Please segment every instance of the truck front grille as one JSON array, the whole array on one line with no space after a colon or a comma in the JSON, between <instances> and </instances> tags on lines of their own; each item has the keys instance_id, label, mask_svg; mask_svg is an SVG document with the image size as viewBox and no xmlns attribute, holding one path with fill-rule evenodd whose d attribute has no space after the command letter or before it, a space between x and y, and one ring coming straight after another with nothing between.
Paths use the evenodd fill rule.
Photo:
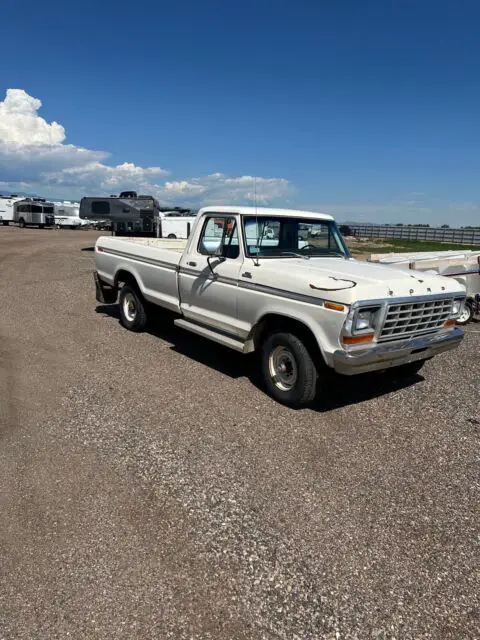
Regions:
<instances>
[{"instance_id":1,"label":"truck front grille","mask_svg":"<svg viewBox=\"0 0 480 640\"><path fill-rule=\"evenodd\" d=\"M449 298L447 299L418 301L420 302L392 304L388 306L383 327L377 340L381 341L400 339L433 333L441 329L452 314L453 299Z\"/></svg>"}]
</instances>

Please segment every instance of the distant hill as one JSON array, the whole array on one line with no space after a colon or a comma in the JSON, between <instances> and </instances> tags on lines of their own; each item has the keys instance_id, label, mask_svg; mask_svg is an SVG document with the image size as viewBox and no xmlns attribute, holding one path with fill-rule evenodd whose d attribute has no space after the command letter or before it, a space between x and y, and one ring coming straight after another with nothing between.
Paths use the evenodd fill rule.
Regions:
<instances>
[{"instance_id":1,"label":"distant hill","mask_svg":"<svg viewBox=\"0 0 480 640\"><path fill-rule=\"evenodd\" d=\"M15 195L21 197L37 197L37 195L20 191L13 191L13 190L9 192L4 190L0 191L0 195L7 196Z\"/></svg>"}]
</instances>

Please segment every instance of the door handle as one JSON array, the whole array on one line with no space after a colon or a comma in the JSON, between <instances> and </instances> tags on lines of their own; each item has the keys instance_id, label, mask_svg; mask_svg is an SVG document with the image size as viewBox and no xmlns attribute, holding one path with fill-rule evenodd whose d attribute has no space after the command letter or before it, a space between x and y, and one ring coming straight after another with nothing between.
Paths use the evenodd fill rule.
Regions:
<instances>
[{"instance_id":1,"label":"door handle","mask_svg":"<svg viewBox=\"0 0 480 640\"><path fill-rule=\"evenodd\" d=\"M194 267L198 266L197 265L197 263L193 261L191 261L187 262L188 265Z\"/></svg>"},{"instance_id":2,"label":"door handle","mask_svg":"<svg viewBox=\"0 0 480 640\"><path fill-rule=\"evenodd\" d=\"M249 278L251 279L252 278L252 274L249 272L244 272L243 274L242 272L242 277Z\"/></svg>"}]
</instances>

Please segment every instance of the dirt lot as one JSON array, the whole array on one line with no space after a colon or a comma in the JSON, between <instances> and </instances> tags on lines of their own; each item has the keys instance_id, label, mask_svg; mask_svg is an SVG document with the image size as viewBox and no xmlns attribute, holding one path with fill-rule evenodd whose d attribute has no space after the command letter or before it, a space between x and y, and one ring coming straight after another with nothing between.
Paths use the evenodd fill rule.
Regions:
<instances>
[{"instance_id":1,"label":"dirt lot","mask_svg":"<svg viewBox=\"0 0 480 640\"><path fill-rule=\"evenodd\" d=\"M334 382L326 405L298 413L275 404L257 386L249 360L160 322L155 332L138 335L122 330L115 316L96 306L91 272L94 232L0 229L1 306L0 315L0 639L112 638L239 639L478 639L478 473L480 324L472 324L459 351L438 357L425 367L423 376L393 385L378 376Z\"/></svg>"}]
</instances>

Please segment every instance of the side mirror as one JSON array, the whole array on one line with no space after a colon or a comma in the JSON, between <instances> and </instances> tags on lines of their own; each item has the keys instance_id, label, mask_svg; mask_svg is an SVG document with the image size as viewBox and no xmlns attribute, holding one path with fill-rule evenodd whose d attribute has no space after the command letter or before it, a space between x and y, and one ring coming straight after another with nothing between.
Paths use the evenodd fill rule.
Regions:
<instances>
[{"instance_id":1,"label":"side mirror","mask_svg":"<svg viewBox=\"0 0 480 640\"><path fill-rule=\"evenodd\" d=\"M221 245L220 245L215 249L210 251L208 255L209 259L218 258L222 258L224 257L225 249L226 248Z\"/></svg>"}]
</instances>

